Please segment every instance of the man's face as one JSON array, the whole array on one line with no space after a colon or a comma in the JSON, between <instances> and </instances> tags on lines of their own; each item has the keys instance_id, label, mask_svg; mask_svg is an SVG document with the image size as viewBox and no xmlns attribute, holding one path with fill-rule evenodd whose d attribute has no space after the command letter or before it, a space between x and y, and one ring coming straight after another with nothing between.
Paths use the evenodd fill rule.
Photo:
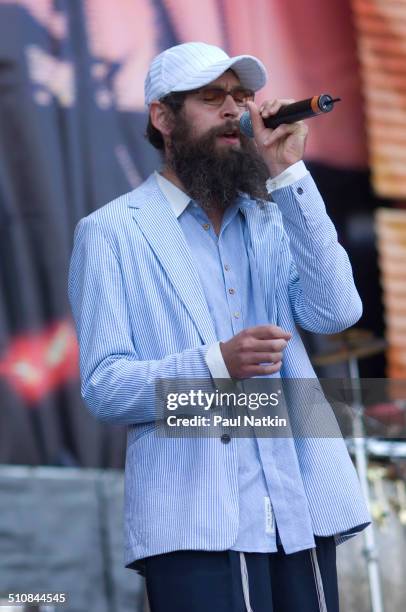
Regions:
<instances>
[{"instance_id":1,"label":"man's face","mask_svg":"<svg viewBox=\"0 0 406 612\"><path fill-rule=\"evenodd\" d=\"M218 151L223 150L225 151L231 147L235 149L241 149L241 142L238 124L241 114L246 110L244 106L238 105L231 95L227 95L221 105L212 104L206 100L205 91L209 93L217 88L226 91L238 91L242 89L241 83L235 74L229 70L198 92L187 95L183 107L183 116L190 129L190 136L196 140L206 136L213 129L213 144ZM216 133L218 129L220 133Z\"/></svg>"},{"instance_id":2,"label":"man's face","mask_svg":"<svg viewBox=\"0 0 406 612\"><path fill-rule=\"evenodd\" d=\"M187 93L182 108L173 117L173 123L170 135L166 144L166 161L179 179L190 197L203 207L225 209L234 201L239 192L244 192L255 198L264 199L268 197L265 187L265 182L268 176L268 169L258 153L254 142L239 132L239 119L245 107L246 92L233 72L228 71L200 91ZM237 101L230 95L223 95L224 91L232 91ZM220 95L216 91L212 88L221 88Z\"/></svg>"}]
</instances>

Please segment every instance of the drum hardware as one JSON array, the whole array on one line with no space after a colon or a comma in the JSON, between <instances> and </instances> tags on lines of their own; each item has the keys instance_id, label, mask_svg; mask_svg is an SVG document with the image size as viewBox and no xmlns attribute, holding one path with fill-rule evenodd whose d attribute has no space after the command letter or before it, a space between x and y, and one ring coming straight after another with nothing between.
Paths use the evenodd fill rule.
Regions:
<instances>
[{"instance_id":1,"label":"drum hardware","mask_svg":"<svg viewBox=\"0 0 406 612\"><path fill-rule=\"evenodd\" d=\"M383 485L384 477L386 476L387 472L386 468L382 466L373 466L368 469L368 479L372 486L373 496L370 509L373 520L377 523L380 528L385 529L387 526L387 520L390 514L390 511L387 498L384 491Z\"/></svg>"},{"instance_id":2,"label":"drum hardware","mask_svg":"<svg viewBox=\"0 0 406 612\"><path fill-rule=\"evenodd\" d=\"M333 345L332 349L318 354L312 357L313 364L320 367L323 366L332 365L344 362L349 362L350 359L356 359L367 358L383 352L387 347L387 343L385 339L375 337L371 331L359 329L350 329L328 337L329 343Z\"/></svg>"},{"instance_id":3,"label":"drum hardware","mask_svg":"<svg viewBox=\"0 0 406 612\"><path fill-rule=\"evenodd\" d=\"M349 376L355 383L352 390L352 400L351 405L354 416L352 424L352 434L356 465L362 492L373 517L373 512L368 479L367 456L367 449L364 425L364 410L360 382L358 359L369 357L383 352L387 345L385 339L375 338L369 330L352 329L330 336L330 341L336 343L336 347L330 351L315 356L312 360L314 365L319 366L329 365L344 362L348 363ZM364 531L364 541L365 545L364 554L367 566L372 612L383 612L383 604L378 555L375 540L374 526L370 525ZM381 516L382 512L380 507L376 509Z\"/></svg>"},{"instance_id":4,"label":"drum hardware","mask_svg":"<svg viewBox=\"0 0 406 612\"><path fill-rule=\"evenodd\" d=\"M404 480L396 480L395 484L397 496L396 500L394 500L394 506L399 518L399 520L402 525L406 526L406 488Z\"/></svg>"},{"instance_id":5,"label":"drum hardware","mask_svg":"<svg viewBox=\"0 0 406 612\"><path fill-rule=\"evenodd\" d=\"M386 500L387 498L390 505L398 517L399 521L402 525L406 526L406 462L398 459L396 463L392 462L385 466L381 465L377 466L373 464L368 471L368 478L372 481L382 479L382 486L380 491L375 489L375 501L386 497L382 504L385 509L389 509ZM383 485L384 480L392 483L395 491L395 495L386 496L384 492ZM378 514L380 506L374 511ZM377 521L380 522L380 517L378 516Z\"/></svg>"}]
</instances>

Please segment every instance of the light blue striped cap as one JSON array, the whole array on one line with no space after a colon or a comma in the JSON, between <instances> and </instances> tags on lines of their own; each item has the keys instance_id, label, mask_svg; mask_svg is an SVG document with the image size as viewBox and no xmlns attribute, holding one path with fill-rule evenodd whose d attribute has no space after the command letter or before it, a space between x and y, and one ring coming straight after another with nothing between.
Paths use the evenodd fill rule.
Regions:
<instances>
[{"instance_id":1,"label":"light blue striped cap","mask_svg":"<svg viewBox=\"0 0 406 612\"><path fill-rule=\"evenodd\" d=\"M252 55L242 55L230 57L219 47L200 42L190 42L171 47L158 55L152 62L145 80L145 103L148 107L153 100L158 100L171 92L194 90L208 84L220 76L230 68L235 72L243 86L254 91L258 90L264 86L267 80L267 72L262 62Z\"/></svg>"}]
</instances>

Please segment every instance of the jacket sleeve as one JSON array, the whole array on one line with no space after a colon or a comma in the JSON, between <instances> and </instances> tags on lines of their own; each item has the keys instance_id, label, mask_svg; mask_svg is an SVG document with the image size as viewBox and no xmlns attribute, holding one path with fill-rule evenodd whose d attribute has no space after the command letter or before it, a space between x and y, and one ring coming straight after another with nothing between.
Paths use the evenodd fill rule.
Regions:
<instances>
[{"instance_id":1,"label":"jacket sleeve","mask_svg":"<svg viewBox=\"0 0 406 612\"><path fill-rule=\"evenodd\" d=\"M90 216L80 222L76 229L70 266L68 290L79 342L81 383L82 395L90 411L101 421L127 425L153 421L157 418L155 399L155 387L157 379L210 379L210 373L204 357L210 345L204 345L166 356L162 359L152 360L140 360L133 337L119 258L112 245L96 222Z\"/></svg>"},{"instance_id":2,"label":"jacket sleeve","mask_svg":"<svg viewBox=\"0 0 406 612\"><path fill-rule=\"evenodd\" d=\"M290 186L282 188L271 193L281 212L285 233L282 244L282 264L289 266L289 298L295 322L304 329L312 332L328 334L339 332L356 323L362 314L362 303L354 283L352 269L346 252L338 242L336 230L326 211L323 200L311 176L309 174Z\"/></svg>"}]
</instances>

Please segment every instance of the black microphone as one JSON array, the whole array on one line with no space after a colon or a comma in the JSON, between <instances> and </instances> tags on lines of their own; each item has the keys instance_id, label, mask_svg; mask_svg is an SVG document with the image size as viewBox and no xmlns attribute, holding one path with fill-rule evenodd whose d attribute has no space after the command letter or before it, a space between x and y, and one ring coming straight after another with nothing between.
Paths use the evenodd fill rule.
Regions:
<instances>
[{"instance_id":1,"label":"black microphone","mask_svg":"<svg viewBox=\"0 0 406 612\"><path fill-rule=\"evenodd\" d=\"M341 98L333 98L327 94L324 94L296 102L282 107L275 115L262 119L265 127L274 129L278 126L284 123L291 123L316 116L321 114L330 112L334 107L334 103L340 101ZM250 114L247 110L240 118L240 131L245 135L252 138L254 135Z\"/></svg>"}]
</instances>

